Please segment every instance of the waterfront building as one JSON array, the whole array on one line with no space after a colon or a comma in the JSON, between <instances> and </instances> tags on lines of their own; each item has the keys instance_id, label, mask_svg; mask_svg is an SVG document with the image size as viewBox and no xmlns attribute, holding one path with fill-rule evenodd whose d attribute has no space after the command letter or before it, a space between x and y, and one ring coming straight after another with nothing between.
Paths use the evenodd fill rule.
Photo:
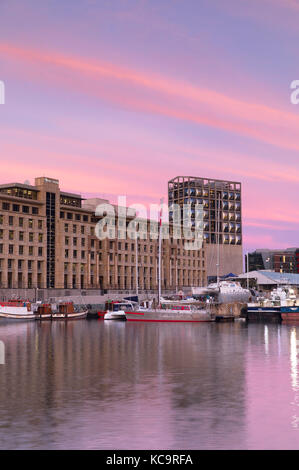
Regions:
<instances>
[{"instance_id":1,"label":"waterfront building","mask_svg":"<svg viewBox=\"0 0 299 470\"><path fill-rule=\"evenodd\" d=\"M187 176L178 176L168 181L168 202L171 218L171 204L177 204L182 207L185 204L191 204L191 217L195 217L195 207L199 204L203 205L204 215L203 214L204 224L204 239L207 262L206 268L208 278L215 278L217 273L217 250L219 246L219 272L220 276L230 273L239 274L243 271L242 254L242 208L241 183L207 178Z\"/></svg>"},{"instance_id":2,"label":"waterfront building","mask_svg":"<svg viewBox=\"0 0 299 470\"><path fill-rule=\"evenodd\" d=\"M289 273L283 273L266 270L259 270L257 271L251 271L248 273L244 273L235 278L236 281L240 282L242 286L246 288L248 284L252 287L262 291L270 291L274 289L274 288L286 286L294 288L297 293L299 292L299 274Z\"/></svg>"},{"instance_id":3,"label":"waterfront building","mask_svg":"<svg viewBox=\"0 0 299 470\"><path fill-rule=\"evenodd\" d=\"M248 263L249 271L262 270L272 270L276 272L285 273L299 273L299 248L295 248L279 249L272 250L268 249L260 249L253 251L255 252L248 253ZM246 272L247 270L247 255L245 255L245 260Z\"/></svg>"},{"instance_id":4,"label":"waterfront building","mask_svg":"<svg viewBox=\"0 0 299 470\"><path fill-rule=\"evenodd\" d=\"M98 239L95 232L96 224L103 217L94 215L98 204L110 202L101 198L85 199L79 195L60 190L58 179L44 177L35 178L35 185L16 183L0 185L0 288L5 289L26 289L30 288L47 289L98 289L102 291L119 290L136 291L136 243L125 230L125 239L121 233L121 223L125 223L127 228L135 215L125 208L127 221L120 220L116 209L116 229L114 238ZM162 241L162 288L171 290L182 289L186 287L201 286L206 284L206 268L205 249L195 250L184 250L184 240L174 240L170 226L170 238ZM137 246L138 285L141 291L155 291L158 286L158 239L149 237L149 229L144 231L148 234L145 239L138 239ZM148 229L152 221L144 220L139 223Z\"/></svg>"}]
</instances>

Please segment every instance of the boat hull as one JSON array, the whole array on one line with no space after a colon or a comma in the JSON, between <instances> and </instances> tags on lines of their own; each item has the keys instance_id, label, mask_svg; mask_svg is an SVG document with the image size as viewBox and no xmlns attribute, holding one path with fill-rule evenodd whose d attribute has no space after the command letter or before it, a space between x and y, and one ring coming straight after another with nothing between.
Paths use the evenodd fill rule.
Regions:
<instances>
[{"instance_id":1,"label":"boat hull","mask_svg":"<svg viewBox=\"0 0 299 470\"><path fill-rule=\"evenodd\" d=\"M55 313L43 315L35 315L36 319L40 321L47 320L53 321L57 320L64 321L74 320L86 318L87 314L87 310L82 312L64 313Z\"/></svg>"},{"instance_id":2,"label":"boat hull","mask_svg":"<svg viewBox=\"0 0 299 470\"><path fill-rule=\"evenodd\" d=\"M159 311L126 312L127 321L156 322L210 322L214 321L209 314L205 313L194 312L182 311L183 312L177 311L173 312L165 310L165 311L157 310Z\"/></svg>"},{"instance_id":3,"label":"boat hull","mask_svg":"<svg viewBox=\"0 0 299 470\"><path fill-rule=\"evenodd\" d=\"M0 312L0 320L6 320L25 321L34 321L35 319L35 314L18 314L6 313Z\"/></svg>"},{"instance_id":4,"label":"boat hull","mask_svg":"<svg viewBox=\"0 0 299 470\"><path fill-rule=\"evenodd\" d=\"M281 307L281 316L283 321L299 321L299 306L296 306L292 307Z\"/></svg>"},{"instance_id":5,"label":"boat hull","mask_svg":"<svg viewBox=\"0 0 299 470\"><path fill-rule=\"evenodd\" d=\"M112 315L110 314L105 314L104 316L104 320L107 321L127 321L126 314L121 314L113 313Z\"/></svg>"},{"instance_id":6,"label":"boat hull","mask_svg":"<svg viewBox=\"0 0 299 470\"><path fill-rule=\"evenodd\" d=\"M273 321L273 322L277 321L281 322L281 311L279 306L274 306L266 307L255 305L257 306L249 306L247 307L246 318L248 321Z\"/></svg>"}]
</instances>

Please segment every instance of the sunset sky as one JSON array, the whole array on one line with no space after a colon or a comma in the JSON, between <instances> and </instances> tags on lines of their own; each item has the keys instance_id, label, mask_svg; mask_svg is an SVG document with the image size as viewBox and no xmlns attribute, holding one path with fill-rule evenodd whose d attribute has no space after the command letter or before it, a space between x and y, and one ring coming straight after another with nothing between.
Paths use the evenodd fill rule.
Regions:
<instances>
[{"instance_id":1,"label":"sunset sky","mask_svg":"<svg viewBox=\"0 0 299 470\"><path fill-rule=\"evenodd\" d=\"M6 85L6 104L0 106L0 127L1 183L34 181L34 177L43 175L59 179L61 189L92 197L96 195L116 201L118 195L127 195L128 203L157 203L162 196L167 197L167 181L180 174L241 181L243 186L243 215L244 249L289 247L298 246L299 218L298 190L299 180L299 107L290 103L290 83L299 77L299 0L72 0L43 2L39 0L0 0L0 78Z\"/></svg>"}]
</instances>

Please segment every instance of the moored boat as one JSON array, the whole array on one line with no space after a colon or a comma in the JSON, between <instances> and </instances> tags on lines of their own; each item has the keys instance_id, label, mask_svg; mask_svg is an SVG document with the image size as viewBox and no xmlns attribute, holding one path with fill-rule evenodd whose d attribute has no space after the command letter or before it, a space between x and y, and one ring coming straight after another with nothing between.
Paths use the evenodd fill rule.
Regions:
<instances>
[{"instance_id":1,"label":"moored boat","mask_svg":"<svg viewBox=\"0 0 299 470\"><path fill-rule=\"evenodd\" d=\"M57 304L53 305L49 304L44 304L38 307L38 309L35 315L36 320L74 320L79 319L86 318L88 310L85 307L81 310L75 308L73 302L64 302Z\"/></svg>"},{"instance_id":2,"label":"moored boat","mask_svg":"<svg viewBox=\"0 0 299 470\"><path fill-rule=\"evenodd\" d=\"M31 303L26 301L20 300L13 300L6 302L0 302L0 319L13 320L21 321L35 320L35 315L32 309Z\"/></svg>"},{"instance_id":3,"label":"moored boat","mask_svg":"<svg viewBox=\"0 0 299 470\"><path fill-rule=\"evenodd\" d=\"M160 322L211 322L216 320L212 316L203 309L201 310L197 309L190 305L173 305L168 307L170 308L145 309L133 311L126 311L127 321Z\"/></svg>"},{"instance_id":4,"label":"moored boat","mask_svg":"<svg viewBox=\"0 0 299 470\"><path fill-rule=\"evenodd\" d=\"M293 305L295 306L282 306L281 309L281 316L283 321L299 321L299 306L297 305Z\"/></svg>"},{"instance_id":5,"label":"moored boat","mask_svg":"<svg viewBox=\"0 0 299 470\"><path fill-rule=\"evenodd\" d=\"M115 320L126 321L126 313L122 310L118 310L120 311L109 311L104 314L104 320Z\"/></svg>"}]
</instances>

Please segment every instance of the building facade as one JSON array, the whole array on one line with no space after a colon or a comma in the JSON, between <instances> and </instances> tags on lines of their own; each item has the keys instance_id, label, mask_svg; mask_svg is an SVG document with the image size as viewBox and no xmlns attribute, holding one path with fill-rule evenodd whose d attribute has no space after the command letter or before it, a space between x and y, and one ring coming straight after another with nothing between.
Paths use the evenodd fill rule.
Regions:
<instances>
[{"instance_id":1,"label":"building facade","mask_svg":"<svg viewBox=\"0 0 299 470\"><path fill-rule=\"evenodd\" d=\"M117 228L113 238L98 239L96 235L96 225L104 216L95 216L95 210L98 205L109 201L101 199L84 199L79 195L60 190L59 181L52 178L40 177L35 179L35 186L17 183L0 185L0 289L12 288L65 289L136 290L136 249L137 253L138 285L140 290L156 290L158 286L158 235L152 240L149 234L149 219L137 222L146 235L136 240L131 238L128 229L130 222L134 221L134 216L127 211L125 220L121 220L116 210L115 220ZM162 241L162 288L174 290L180 288L206 285L206 257L205 249L193 251L184 249L184 240L173 240L170 228L170 238ZM122 229L126 229L124 237Z\"/></svg>"},{"instance_id":2,"label":"building facade","mask_svg":"<svg viewBox=\"0 0 299 470\"><path fill-rule=\"evenodd\" d=\"M203 205L203 229L203 233L207 262L206 268L208 277L213 278L216 276L218 255L217 250L219 250L219 274L224 275L230 273L239 274L243 271L242 254L242 210L241 183L228 181L187 176L177 176L168 182L168 203L171 217L172 213L171 208L171 204L177 204L182 207L185 204L191 204L191 219L195 217L196 205Z\"/></svg>"},{"instance_id":3,"label":"building facade","mask_svg":"<svg viewBox=\"0 0 299 470\"><path fill-rule=\"evenodd\" d=\"M249 271L262 270L271 270L276 272L285 273L295 273L299 274L299 248L288 248L284 250L276 249L277 250L264 249L256 250L253 252L248 254ZM247 254L245 260L246 272L247 270Z\"/></svg>"}]
</instances>

